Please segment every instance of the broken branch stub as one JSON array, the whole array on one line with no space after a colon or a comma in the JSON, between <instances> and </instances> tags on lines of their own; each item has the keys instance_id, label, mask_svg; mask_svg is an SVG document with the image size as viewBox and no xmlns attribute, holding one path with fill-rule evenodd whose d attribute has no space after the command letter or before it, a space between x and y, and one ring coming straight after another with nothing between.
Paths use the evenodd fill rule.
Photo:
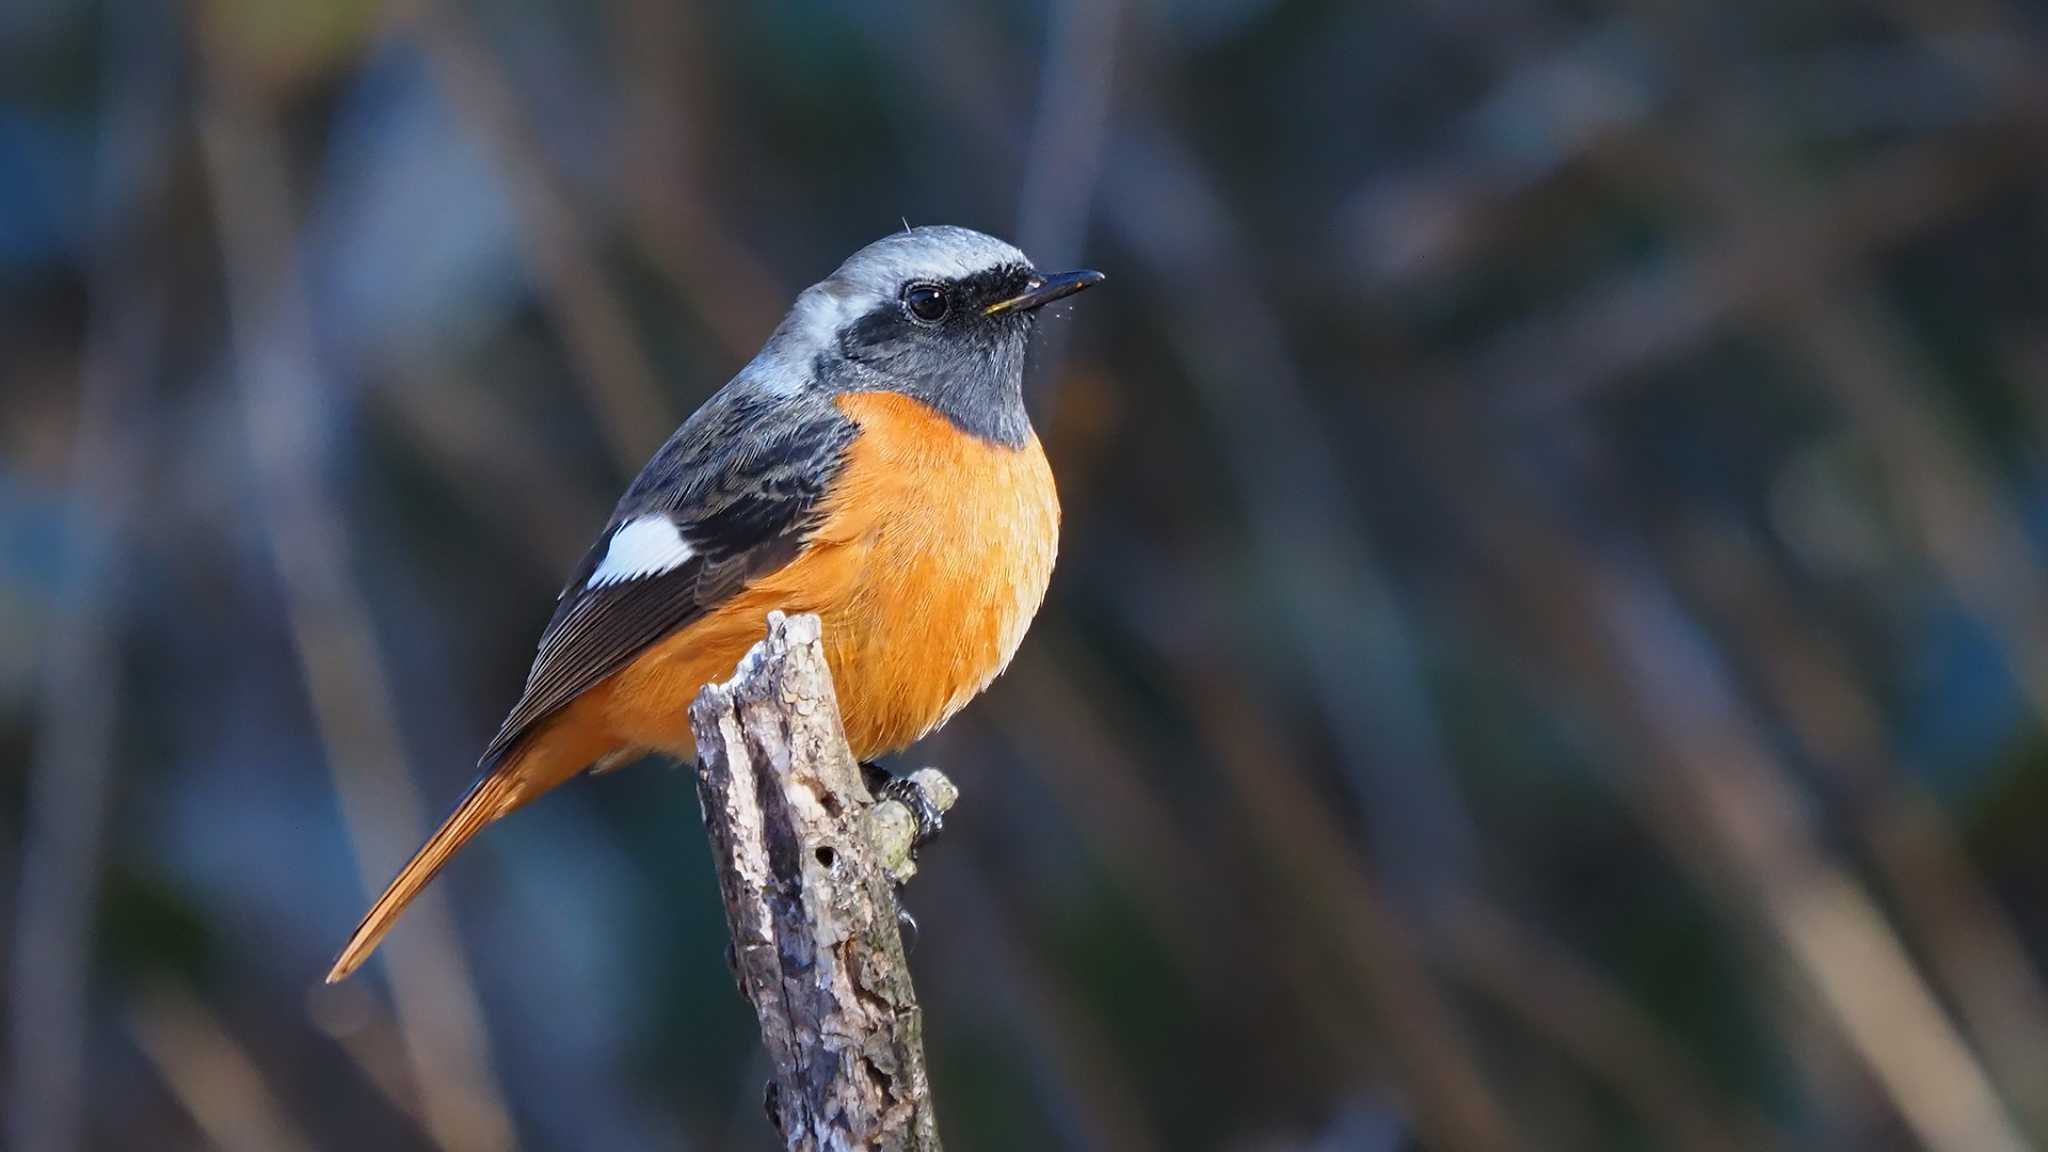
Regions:
<instances>
[{"instance_id":1,"label":"broken branch stub","mask_svg":"<svg viewBox=\"0 0 2048 1152\"><path fill-rule=\"evenodd\" d=\"M898 803L875 804L845 739L816 616L770 613L766 638L743 659L731 681L703 688L690 709L699 757L698 784L741 985L753 1004L776 1077L767 1098L771 1117L790 1150L876 1149L935 1152L940 1148L922 1044L922 1021L899 933L893 880L909 863L909 843L876 845L877 834L897 823L887 811Z\"/></svg>"}]
</instances>

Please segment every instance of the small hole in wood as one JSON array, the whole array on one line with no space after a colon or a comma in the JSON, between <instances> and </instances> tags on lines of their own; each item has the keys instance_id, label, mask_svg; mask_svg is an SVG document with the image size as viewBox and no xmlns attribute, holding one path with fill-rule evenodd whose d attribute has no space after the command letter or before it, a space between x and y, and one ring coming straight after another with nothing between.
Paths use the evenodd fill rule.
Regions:
<instances>
[{"instance_id":1,"label":"small hole in wood","mask_svg":"<svg viewBox=\"0 0 2048 1152\"><path fill-rule=\"evenodd\" d=\"M814 855L820 865L825 868L829 869L833 868L836 862L836 851L830 846L822 846L817 848Z\"/></svg>"}]
</instances>

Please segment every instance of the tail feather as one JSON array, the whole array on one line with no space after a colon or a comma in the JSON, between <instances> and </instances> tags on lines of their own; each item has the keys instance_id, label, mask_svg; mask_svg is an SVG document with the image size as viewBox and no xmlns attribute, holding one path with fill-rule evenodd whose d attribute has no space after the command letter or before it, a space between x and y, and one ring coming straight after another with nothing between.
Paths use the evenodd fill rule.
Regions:
<instances>
[{"instance_id":1,"label":"tail feather","mask_svg":"<svg viewBox=\"0 0 2048 1152\"><path fill-rule=\"evenodd\" d=\"M499 764L478 780L445 820L391 882L362 919L324 980L331 985L346 978L365 962L408 905L460 849L484 827L528 799L511 764Z\"/></svg>"}]
</instances>

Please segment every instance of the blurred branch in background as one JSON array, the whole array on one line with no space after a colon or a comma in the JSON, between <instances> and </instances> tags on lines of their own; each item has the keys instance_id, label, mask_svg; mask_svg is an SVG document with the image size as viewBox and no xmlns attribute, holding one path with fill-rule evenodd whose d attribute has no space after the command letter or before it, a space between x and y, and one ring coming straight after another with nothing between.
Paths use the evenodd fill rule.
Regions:
<instances>
[{"instance_id":1,"label":"blurred branch in background","mask_svg":"<svg viewBox=\"0 0 2048 1152\"><path fill-rule=\"evenodd\" d=\"M1362 1072L1360 1040L1369 1033L1382 1036L1402 1104L1429 1145L1480 1152L1514 1147L1514 1136L1472 1047L1470 1034L1421 957L1411 922L1403 918L1343 839L1303 780L1273 753L1286 743L1232 687L1235 679L1213 669L1194 673L1190 689L1201 705L1205 738L1227 770L1254 848L1250 855L1269 869L1270 882L1288 904L1287 924L1296 935L1277 938L1276 947L1308 957L1318 951L1311 940L1330 938L1348 995L1321 1008L1335 1019L1343 1004L1363 1004L1369 1011L1353 1028L1338 1028L1338 1064ZM1371 1083L1357 1081L1347 1086L1364 1096Z\"/></svg>"},{"instance_id":2,"label":"blurred branch in background","mask_svg":"<svg viewBox=\"0 0 2048 1152\"><path fill-rule=\"evenodd\" d=\"M1849 286L1853 263L1805 259L1804 235L1838 235L1842 199L1785 179L1767 157L1783 134L1751 89L1717 82L1737 65L1727 36L1713 36L1693 17L1653 3L1642 8L1646 25L1662 29L1682 66L1679 81L1713 97L1694 122L1681 116L1666 146L1712 160L1671 165L1677 193L1696 202L1715 250L1749 253L1756 275L1737 298L1747 319L1800 359L1851 419L1882 465L1894 497L1934 566L1964 605L1982 618L2039 719L2048 722L2048 589L2021 525L1949 430L1954 423L1929 400L1925 359L1868 288ZM1993 1065L2023 1108L2044 1120L2041 1052L2048 1050L2040 993L2029 975L1967 990L1950 989L1976 1021ZM1969 162L1937 158L1913 167L1873 166L1872 195L1848 201L1875 207L1868 238L1941 222L1954 212L1929 192L1975 185ZM1927 947L1938 956L1965 945L1949 934L1930 934ZM1925 877L1967 878L1967 872L1914 870ZM1993 1011L1978 996L1995 997L2001 1006Z\"/></svg>"},{"instance_id":3,"label":"blurred branch in background","mask_svg":"<svg viewBox=\"0 0 2048 1152\"><path fill-rule=\"evenodd\" d=\"M1823 384L1846 410L1884 466L1891 491L1918 536L1930 563L1948 582L1958 599L1981 619L2000 648L2038 722L2048 724L2048 577L2023 523L1949 430L1954 422L1930 402L1916 367L1924 358L1906 343L1897 319L1884 316L1868 292L1852 292L1832 298L1819 291L1783 317L1784 332L1813 363Z\"/></svg>"},{"instance_id":4,"label":"blurred branch in background","mask_svg":"<svg viewBox=\"0 0 2048 1152\"><path fill-rule=\"evenodd\" d=\"M1721 237L1675 260L1659 261L1602 279L1591 290L1512 325L1474 358L1478 381L1509 410L1536 413L1591 399L1593 394L1700 351L1759 313L1788 268L1809 282L1826 282L1854 271L1870 260L1982 204L2012 171L2006 159L1946 142L1917 142L1895 146L1823 182L1808 202L1778 205L1767 229ZM1685 167L1666 141L1653 169L1660 172Z\"/></svg>"},{"instance_id":5,"label":"blurred branch in background","mask_svg":"<svg viewBox=\"0 0 2048 1152\"><path fill-rule=\"evenodd\" d=\"M1609 1081L1642 1115L1646 1130L1661 1133L1691 1152L1760 1152L1795 1148L1787 1136L1739 1101L1723 1096L1704 1069L1657 1023L1579 959L1475 897L1462 902L1448 915L1440 949L1447 968Z\"/></svg>"},{"instance_id":6,"label":"blurred branch in background","mask_svg":"<svg viewBox=\"0 0 2048 1152\"><path fill-rule=\"evenodd\" d=\"M1305 667L1285 670L1338 739L1342 770L1386 884L1407 916L1426 920L1441 894L1465 883L1472 849L1469 821L1444 764L1407 621L1370 552L1368 535L1344 497L1337 464L1343 449L1315 417L1277 318L1242 287L1254 277L1220 196L1187 156L1161 135L1120 139L1110 226L1138 257L1165 307L1158 319L1222 446L1253 547L1250 561L1280 634L1242 637L1241 660L1266 660L1268 644L1304 655Z\"/></svg>"},{"instance_id":7,"label":"blurred branch in background","mask_svg":"<svg viewBox=\"0 0 2048 1152\"><path fill-rule=\"evenodd\" d=\"M374 415L385 418L416 450L418 458L440 471L478 524L493 525L501 537L516 544L542 586L558 582L587 548L592 525L602 525L609 511L601 495L581 488L562 462L557 444L518 420L499 394L450 366L434 364L425 367L396 365L393 385L372 391L366 399Z\"/></svg>"},{"instance_id":8,"label":"blurred branch in background","mask_svg":"<svg viewBox=\"0 0 2048 1152\"><path fill-rule=\"evenodd\" d=\"M392 1111L407 1116L430 1141L433 1136L432 1124L411 1073L404 1032L382 1000L362 980L338 985L317 987L306 997L309 1022L346 1054L354 1069Z\"/></svg>"},{"instance_id":9,"label":"blurred branch in background","mask_svg":"<svg viewBox=\"0 0 2048 1152\"><path fill-rule=\"evenodd\" d=\"M354 561L344 521L323 487L324 440L318 425L320 382L297 271L294 216L274 113L244 67L231 34L212 26L199 55L205 66L199 128L227 280L233 375L240 382L254 493L286 603L298 657L351 838L365 895L378 891L389 869L406 858L425 830L422 803L411 781L370 609L352 573ZM413 905L406 930L383 951L411 1070L430 1132L449 1152L494 1152L515 1147L511 1122L490 1070L481 1010L446 906L431 892Z\"/></svg>"},{"instance_id":10,"label":"blurred branch in background","mask_svg":"<svg viewBox=\"0 0 2048 1152\"><path fill-rule=\"evenodd\" d=\"M984 868L972 861L926 877L920 889L949 885L958 890L938 892L949 912L946 941L931 944L960 952L959 970L975 973L976 995L1002 1014L1006 1030L1025 1054L1062 1146L1143 1151L1164 1147L1146 1112L1134 1104L1139 1097L1130 1071L1120 1066L1110 1035L1079 1003L1073 989L1054 978L1055 958L1048 955L1046 926L995 912L1011 906Z\"/></svg>"},{"instance_id":11,"label":"blurred branch in background","mask_svg":"<svg viewBox=\"0 0 2048 1152\"><path fill-rule=\"evenodd\" d=\"M1804 804L1702 639L1645 564L1597 555L1552 525L1550 514L1499 481L1474 449L1442 434L1473 421L1436 420L1433 447L1461 500L1460 515L1483 539L1479 551L1500 568L1512 614L1537 632L1531 656L1540 667L1558 663L1559 681L1570 685L1574 704L1595 716L1625 765L1616 786L1650 793L1669 789L1698 822L1689 827L1661 820L1651 825L1709 893L1721 888L1724 905L1756 919L1792 958L1835 1017L1844 1041L1860 1056L1924 1145L1939 1152L2030 1148L1994 1092L1976 1056L1962 1041L1873 901L1848 871L1822 849Z\"/></svg>"},{"instance_id":12,"label":"blurred branch in background","mask_svg":"<svg viewBox=\"0 0 2048 1152\"><path fill-rule=\"evenodd\" d=\"M629 0L611 13L610 26L625 106L618 178L627 199L626 223L674 288L714 334L720 351L736 366L752 356L785 307L788 287L732 234L730 223L719 219L711 193L722 175L714 147L729 106L711 81L702 30L707 16L693 0Z\"/></svg>"},{"instance_id":13,"label":"blurred branch in background","mask_svg":"<svg viewBox=\"0 0 2048 1152\"><path fill-rule=\"evenodd\" d=\"M1036 113L1023 157L1023 179L1014 241L1044 269L1078 267L1098 186L1109 129L1110 108L1121 28L1126 18L1122 0L1053 0L1049 14L1050 33L1037 85ZM1046 427L1053 421L1069 327L1046 324L1035 351L1036 418Z\"/></svg>"},{"instance_id":14,"label":"blurred branch in background","mask_svg":"<svg viewBox=\"0 0 2048 1152\"><path fill-rule=\"evenodd\" d=\"M1752 720L1744 716L1728 685L1717 680L1710 655L1689 645L1688 626L1662 592L1623 573L1623 586L1603 586L1622 675L1644 686L1639 721L1663 729L1662 762L1684 770L1731 873L1839 1019L1845 1038L1869 1066L1926 1146L1945 1152L2020 1150L2030 1147L2007 1115L1974 1054L1964 1043L1873 900L1845 867L1825 857L1797 799Z\"/></svg>"},{"instance_id":15,"label":"blurred branch in background","mask_svg":"<svg viewBox=\"0 0 2048 1152\"><path fill-rule=\"evenodd\" d=\"M1751 543L1731 527L1693 530L1680 544L1674 570L1694 575L1700 598L1721 615L1736 650L1774 700L1776 712L1842 797L1922 954L1928 957L1993 1068L2002 1073L2019 1109L2033 1115L2048 1101L2048 1012L2044 992L2018 934L1931 798L1890 755L1875 705L1854 682L1845 660L1809 622L1799 617Z\"/></svg>"},{"instance_id":16,"label":"blurred branch in background","mask_svg":"<svg viewBox=\"0 0 2048 1152\"><path fill-rule=\"evenodd\" d=\"M229 1035L218 1018L187 989L163 985L143 993L129 1010L128 1025L133 1039L214 1147L223 1152L313 1152L314 1146L283 1111L254 1060Z\"/></svg>"},{"instance_id":17,"label":"blurred branch in background","mask_svg":"<svg viewBox=\"0 0 2048 1152\"><path fill-rule=\"evenodd\" d=\"M1280 744L1249 738L1251 706L1214 671L1196 676L1193 713L1208 720L1208 741L1226 767L1266 859L1311 920L1340 939L1402 1067L1406 1100L1426 1138L1445 1147L1480 1149L1509 1147L1509 1130L1456 1021L1455 1006L1439 997L1408 936L1427 926L1448 892L1464 884L1471 839L1465 814L1442 762L1405 621L1366 550L1366 536L1340 497L1333 444L1313 417L1278 322L1244 286L1253 279L1222 200L1185 155L1161 134L1132 133L1114 145L1110 224L1169 304L1157 318L1183 371L1207 408L1235 477L1258 571L1289 649L1305 654L1306 666L1282 682L1311 699L1337 741L1343 770L1375 856L1374 881L1353 857L1296 769L1299 759L1273 756ZM1253 664L1273 637L1239 637L1239 659Z\"/></svg>"},{"instance_id":18,"label":"blurred branch in background","mask_svg":"<svg viewBox=\"0 0 2048 1152\"><path fill-rule=\"evenodd\" d=\"M487 147L514 195L536 289L554 317L572 360L573 378L585 389L621 478L633 475L681 417L658 382L636 334L631 314L604 269L596 239L523 113L518 95L459 5L449 0L405 0L392 8L398 28L415 33L453 107Z\"/></svg>"},{"instance_id":19,"label":"blurred branch in background","mask_svg":"<svg viewBox=\"0 0 2048 1152\"><path fill-rule=\"evenodd\" d=\"M988 701L993 722L1050 790L1114 882L1126 890L1133 908L1165 942L1165 959L1179 967L1178 976L1219 1002L1216 1030L1247 1034L1245 1048L1265 1059L1288 1049L1291 1037L1328 1012L1302 988L1291 985L1245 989L1241 976L1263 951L1261 926L1233 897L1231 869L1208 836L1183 828L1185 805L1167 805L1136 771L1141 735L1130 730L1131 720L1111 710L1121 699L1115 678L1088 654L1079 639L1055 627L1040 628L1004 676L1007 690ZM1061 716L1059 726L1036 723L1043 716ZM1277 1081L1299 1072L1266 1070Z\"/></svg>"},{"instance_id":20,"label":"blurred branch in background","mask_svg":"<svg viewBox=\"0 0 2048 1152\"><path fill-rule=\"evenodd\" d=\"M81 1146L88 1043L94 1031L90 1002L106 816L127 697L120 650L130 605L131 528L146 506L155 412L154 394L170 279L161 237L165 165L178 75L177 38L158 4L140 4L127 13L103 13L105 115L98 142L89 277L90 315L79 381L78 415L70 455L60 593L41 644L37 747L30 772L20 885L9 952L7 1090L4 1109L10 1147L66 1152Z\"/></svg>"}]
</instances>

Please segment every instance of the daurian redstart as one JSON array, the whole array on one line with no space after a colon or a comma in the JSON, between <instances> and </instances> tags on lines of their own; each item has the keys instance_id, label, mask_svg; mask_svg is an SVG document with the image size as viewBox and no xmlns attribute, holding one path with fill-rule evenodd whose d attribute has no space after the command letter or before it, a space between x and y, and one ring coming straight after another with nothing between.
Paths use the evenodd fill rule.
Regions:
<instances>
[{"instance_id":1,"label":"daurian redstart","mask_svg":"<svg viewBox=\"0 0 2048 1152\"><path fill-rule=\"evenodd\" d=\"M486 825L578 774L654 753L694 759L687 705L703 684L729 677L773 610L818 614L851 748L863 762L906 746L944 723L1005 668L1040 604L1055 560L1060 514L1052 475L1021 398L1025 352L1038 308L1102 281L1093 270L1044 275L1016 247L962 227L919 227L872 243L801 295L757 356L673 433L632 484L561 594L520 699L481 758L479 779L365 915L326 978L339 981L361 965L408 904L458 849Z\"/></svg>"}]
</instances>

